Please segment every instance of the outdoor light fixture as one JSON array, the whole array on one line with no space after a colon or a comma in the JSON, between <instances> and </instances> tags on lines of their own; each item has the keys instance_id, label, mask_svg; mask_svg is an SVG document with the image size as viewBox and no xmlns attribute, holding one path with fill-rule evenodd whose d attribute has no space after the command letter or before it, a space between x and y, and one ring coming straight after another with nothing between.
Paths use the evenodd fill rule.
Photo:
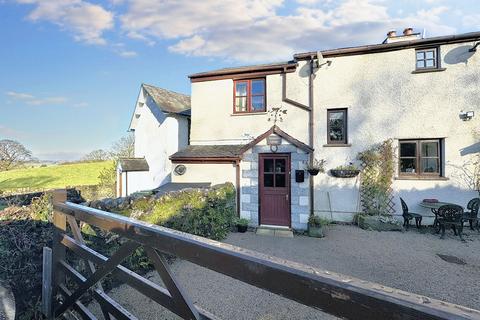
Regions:
<instances>
[{"instance_id":1,"label":"outdoor light fixture","mask_svg":"<svg viewBox=\"0 0 480 320\"><path fill-rule=\"evenodd\" d=\"M466 121L471 120L474 116L474 111L460 111L459 117L464 121Z\"/></svg>"},{"instance_id":2,"label":"outdoor light fixture","mask_svg":"<svg viewBox=\"0 0 480 320\"><path fill-rule=\"evenodd\" d=\"M470 50L469 48L469 52L476 52L477 50L477 48L480 44L480 42L477 42Z\"/></svg>"},{"instance_id":3,"label":"outdoor light fixture","mask_svg":"<svg viewBox=\"0 0 480 320\"><path fill-rule=\"evenodd\" d=\"M268 145L270 146L270 150L274 153L277 152L279 144L280 146L282 142L282 138L279 136L273 134L269 136L268 136L266 140Z\"/></svg>"}]
</instances>

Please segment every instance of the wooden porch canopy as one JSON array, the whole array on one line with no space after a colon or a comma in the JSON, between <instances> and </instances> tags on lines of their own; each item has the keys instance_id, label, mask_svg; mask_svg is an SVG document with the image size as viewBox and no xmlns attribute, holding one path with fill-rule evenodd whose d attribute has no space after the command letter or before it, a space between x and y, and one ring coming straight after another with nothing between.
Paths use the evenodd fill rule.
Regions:
<instances>
[{"instance_id":1,"label":"wooden porch canopy","mask_svg":"<svg viewBox=\"0 0 480 320\"><path fill-rule=\"evenodd\" d=\"M276 134L293 145L307 153L311 153L314 149L283 131L278 126L274 125L268 130L251 141L247 144L235 145L190 145L183 149L173 154L169 158L173 163L188 162L211 162L215 163L240 161L243 154L247 151L272 134Z\"/></svg>"}]
</instances>

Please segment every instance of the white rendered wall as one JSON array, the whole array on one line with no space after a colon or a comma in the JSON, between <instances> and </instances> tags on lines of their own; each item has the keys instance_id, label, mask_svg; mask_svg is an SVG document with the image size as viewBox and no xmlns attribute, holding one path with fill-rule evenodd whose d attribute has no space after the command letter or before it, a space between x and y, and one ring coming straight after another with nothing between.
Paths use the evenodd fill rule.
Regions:
<instances>
[{"instance_id":1,"label":"white rendered wall","mask_svg":"<svg viewBox=\"0 0 480 320\"><path fill-rule=\"evenodd\" d=\"M222 184L226 182L232 182L235 186L236 180L236 168L234 164L214 164L210 163L194 164L184 164L186 167L186 171L184 175L179 175L172 171L172 182L185 183L210 183L213 185L218 184Z\"/></svg>"},{"instance_id":2,"label":"white rendered wall","mask_svg":"<svg viewBox=\"0 0 480 320\"><path fill-rule=\"evenodd\" d=\"M149 167L147 175L138 182L138 188L145 190L155 188L171 181L171 171L172 167L171 162L168 157L188 145L188 121L186 117L162 113L152 100L141 92L139 97L135 114L140 114L139 118L135 120L134 130L135 138L135 157L140 158L145 157ZM142 107L138 107L141 102L145 103Z\"/></svg>"},{"instance_id":3,"label":"white rendered wall","mask_svg":"<svg viewBox=\"0 0 480 320\"><path fill-rule=\"evenodd\" d=\"M321 68L317 73L315 84L315 154L317 158L326 158L328 169L354 161L357 154L375 144L390 138L394 140L395 152L398 153L398 139L433 138L444 138L445 180L424 181L420 180L395 180L393 184L397 214L401 214L399 196L403 197L412 211L430 215L428 210L420 207L417 203L426 198L437 198L442 201L457 203L463 206L477 194L470 190L462 176L472 158L472 153L480 151L479 142L473 137L473 130L480 128L480 56L468 54L468 50L474 43L441 46L441 65L447 71L418 74L411 74L415 67L415 49L410 49L383 53L331 58L332 64ZM342 179L332 177L326 174L319 174L315 179L315 209L317 214L329 216L333 213L334 219L350 221L353 215L359 209L358 178ZM348 107L348 137L351 147L323 147L327 142L327 109ZM463 121L458 118L461 110L475 110L476 116L472 121ZM396 169L395 176L399 175Z\"/></svg>"}]
</instances>

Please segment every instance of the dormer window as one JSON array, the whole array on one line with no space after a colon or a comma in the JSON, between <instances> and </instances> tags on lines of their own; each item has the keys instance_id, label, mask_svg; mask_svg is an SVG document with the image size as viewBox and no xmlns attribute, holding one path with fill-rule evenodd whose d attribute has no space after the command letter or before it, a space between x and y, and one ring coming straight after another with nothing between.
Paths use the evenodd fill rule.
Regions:
<instances>
[{"instance_id":1,"label":"dormer window","mask_svg":"<svg viewBox=\"0 0 480 320\"><path fill-rule=\"evenodd\" d=\"M234 113L245 113L264 112L266 108L266 96L265 79L250 79L246 80L234 80Z\"/></svg>"},{"instance_id":2,"label":"dormer window","mask_svg":"<svg viewBox=\"0 0 480 320\"><path fill-rule=\"evenodd\" d=\"M438 60L438 48L428 48L430 49L426 49L416 50L416 69L418 70L431 69L436 69L439 67Z\"/></svg>"}]
</instances>

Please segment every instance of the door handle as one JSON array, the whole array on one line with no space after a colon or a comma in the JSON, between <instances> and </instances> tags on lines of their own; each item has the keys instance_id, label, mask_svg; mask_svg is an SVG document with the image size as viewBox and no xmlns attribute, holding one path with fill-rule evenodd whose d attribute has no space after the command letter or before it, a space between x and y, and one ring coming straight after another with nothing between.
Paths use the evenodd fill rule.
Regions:
<instances>
[{"instance_id":1,"label":"door handle","mask_svg":"<svg viewBox=\"0 0 480 320\"><path fill-rule=\"evenodd\" d=\"M290 195L286 194L286 199L287 203L289 200L289 196Z\"/></svg>"}]
</instances>

